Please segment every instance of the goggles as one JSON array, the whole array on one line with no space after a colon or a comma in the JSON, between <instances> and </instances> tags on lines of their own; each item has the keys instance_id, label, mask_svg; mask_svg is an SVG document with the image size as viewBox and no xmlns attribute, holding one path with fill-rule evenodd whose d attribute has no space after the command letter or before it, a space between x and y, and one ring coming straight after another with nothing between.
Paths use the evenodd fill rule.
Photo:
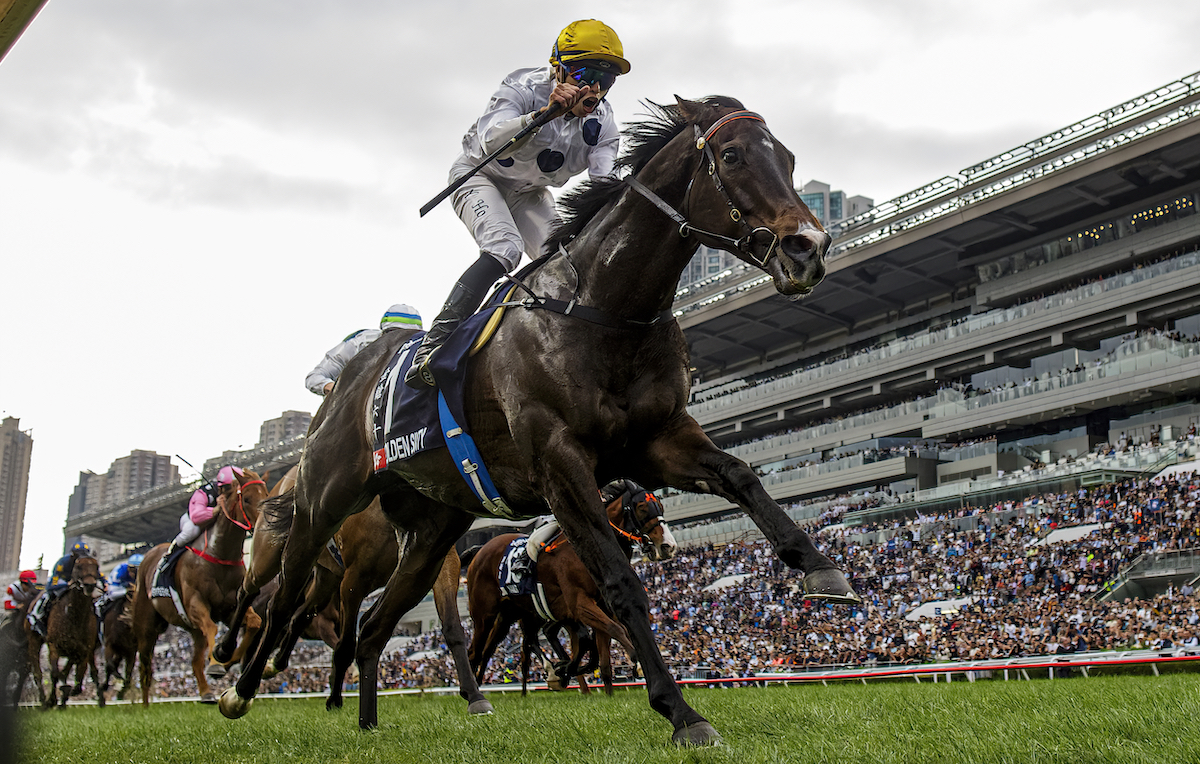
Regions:
<instances>
[{"instance_id":1,"label":"goggles","mask_svg":"<svg viewBox=\"0 0 1200 764\"><path fill-rule=\"evenodd\" d=\"M587 85L596 85L602 91L608 91L613 85L618 75L613 72L584 65L573 69L566 65L567 78L580 86Z\"/></svg>"}]
</instances>

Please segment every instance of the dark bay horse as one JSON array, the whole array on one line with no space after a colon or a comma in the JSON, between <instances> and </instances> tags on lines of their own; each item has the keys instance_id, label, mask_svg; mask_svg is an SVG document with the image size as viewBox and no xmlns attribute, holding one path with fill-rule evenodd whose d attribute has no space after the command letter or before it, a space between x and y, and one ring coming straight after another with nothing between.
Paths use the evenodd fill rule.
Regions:
<instances>
[{"instance_id":1,"label":"dark bay horse","mask_svg":"<svg viewBox=\"0 0 1200 764\"><path fill-rule=\"evenodd\" d=\"M100 696L106 694L114 676L121 678L120 669L124 667L123 684L116 698L126 700L134 675L134 670L137 659L137 638L132 628L133 597L135 592L131 590L104 611L101 632L103 637L102 648L104 671L104 679L99 691Z\"/></svg>"},{"instance_id":2,"label":"dark bay horse","mask_svg":"<svg viewBox=\"0 0 1200 764\"><path fill-rule=\"evenodd\" d=\"M475 629L469 655L478 681L482 683L488 662L515 622L521 622L525 636L522 654L523 693L528 679L530 632L535 624L544 624L551 647L565 659L557 638L559 624L588 626L595 632L594 661L599 664L606 693L612 694L610 639L615 638L632 657L635 653L626 630L606 613L599 588L572 546L561 536L549 543L537 560L536 581L541 584L551 619L545 619L530 595L504 595L497 569L511 542L525 536L505 533L488 541L470 559L467 572L468 604ZM670 559L677 549L674 539L662 518L663 508L657 498L629 480L619 480L601 489L611 531L629 559L634 543L640 544L650 560ZM579 667L583 653L578 644L577 629L571 629L574 652L571 661L554 668L563 684L587 670Z\"/></svg>"},{"instance_id":3,"label":"dark bay horse","mask_svg":"<svg viewBox=\"0 0 1200 764\"><path fill-rule=\"evenodd\" d=\"M844 576L768 494L749 466L717 448L687 411L690 379L686 339L669 312L680 274L700 243L725 249L768 274L781 295L798 298L810 293L824 276L829 237L799 198L793 186L793 156L768 130L763 120L732 99L714 96L702 102L680 101L626 132L620 168L635 180L587 183L564 200L565 223L547 243L548 256L524 273L528 309L510 309L490 342L470 361L465 382L465 418L494 483L513 514L532 517L552 511L594 579L612 613L628 632L647 680L650 705L671 723L677 744L717 743L721 736L683 697L656 647L645 591L609 528L597 487L623 475L654 491L662 486L723 497L751 516L784 564L803 570L808 596L838 602L859 601ZM395 622L430 590L452 545L484 511L445 449L423 452L378 474L373 470L372 394L383 369L409 333L394 329L358 354L343 370L338 389L313 419L300 464L294 525L283 554L280 588L266 617L267 646L292 616L319 551L344 520L379 497L384 514L403 535L399 563L382 596L363 623L356 656L360 675L359 725L376 727L378 658ZM268 657L261 647L221 700L221 712L234 719L248 712Z\"/></svg>"},{"instance_id":4,"label":"dark bay horse","mask_svg":"<svg viewBox=\"0 0 1200 764\"><path fill-rule=\"evenodd\" d=\"M69 697L81 691L85 671L90 672L93 683L97 688L101 686L94 657L97 646L99 625L94 608L94 598L100 584L101 577L98 560L90 557L79 557L74 564L67 592L58 598L51 607L47 616L45 640L33 632L29 632L29 660L43 709L53 708L58 702L58 681L63 678L61 705L65 706ZM50 690L48 695L44 692L40 656L43 643L47 646L48 661L50 672ZM73 688L65 684L73 666L77 670ZM105 704L105 698L101 693L97 700L102 708ZM60 658L65 658L65 663L60 667Z\"/></svg>"},{"instance_id":5,"label":"dark bay horse","mask_svg":"<svg viewBox=\"0 0 1200 764\"><path fill-rule=\"evenodd\" d=\"M227 622L237 604L237 593L243 577L243 545L247 534L253 526L268 492L264 480L255 472L247 469L236 475L236 483L222 487L222 501L211 526L182 554L175 567L175 580L185 615L178 612L170 597L150 598L151 581L168 544L157 545L146 554L139 568L134 601L132 626L137 639L143 704L148 706L153 676L153 650L159 636L171 625L179 626L191 635L193 643L192 667L202 702L215 703L215 694L210 690L206 674L220 676L228 664L212 659L205 670L217 633L217 622ZM256 620L247 622L251 630L258 627Z\"/></svg>"}]
</instances>

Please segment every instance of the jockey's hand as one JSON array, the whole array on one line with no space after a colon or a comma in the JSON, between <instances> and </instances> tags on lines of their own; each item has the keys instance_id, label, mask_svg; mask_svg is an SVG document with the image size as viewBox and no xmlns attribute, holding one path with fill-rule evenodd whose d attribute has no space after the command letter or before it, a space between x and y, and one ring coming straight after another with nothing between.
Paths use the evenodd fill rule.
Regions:
<instances>
[{"instance_id":1,"label":"jockey's hand","mask_svg":"<svg viewBox=\"0 0 1200 764\"><path fill-rule=\"evenodd\" d=\"M555 82L555 87L551 93L549 103L542 111L556 104L560 104L562 108L560 116L567 114L581 99L592 93L592 86L579 87L574 83L566 81Z\"/></svg>"}]
</instances>

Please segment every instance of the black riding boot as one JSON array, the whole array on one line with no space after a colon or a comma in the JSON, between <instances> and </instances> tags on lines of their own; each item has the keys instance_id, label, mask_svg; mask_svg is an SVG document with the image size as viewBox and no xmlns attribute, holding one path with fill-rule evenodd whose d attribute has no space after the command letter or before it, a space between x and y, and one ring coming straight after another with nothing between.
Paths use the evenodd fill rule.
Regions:
<instances>
[{"instance_id":1,"label":"black riding boot","mask_svg":"<svg viewBox=\"0 0 1200 764\"><path fill-rule=\"evenodd\" d=\"M461 323L478 309L488 288L507 270L497 259L486 253L481 253L480 258L468 268L459 279L437 317L432 322L421 345L416 351L411 365L405 376L405 383L411 388L436 387L436 383L428 367L428 363L433 353L440 348Z\"/></svg>"}]
</instances>

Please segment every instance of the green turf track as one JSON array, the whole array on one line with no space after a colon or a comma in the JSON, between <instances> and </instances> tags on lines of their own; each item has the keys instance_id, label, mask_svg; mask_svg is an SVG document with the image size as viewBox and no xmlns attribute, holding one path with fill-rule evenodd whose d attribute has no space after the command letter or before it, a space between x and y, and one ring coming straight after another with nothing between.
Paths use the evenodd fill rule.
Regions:
<instances>
[{"instance_id":1,"label":"green turf track","mask_svg":"<svg viewBox=\"0 0 1200 764\"><path fill-rule=\"evenodd\" d=\"M1124 676L1012 682L773 686L765 688L687 689L684 695L725 737L722 747L678 750L670 742L670 726L647 706L645 690L622 691L613 697L539 693L523 699L515 694L492 694L496 715L468 719L465 703L455 696L388 696L380 699L380 728L368 734L357 729L357 699L350 698L342 712L326 713L321 699L258 699L247 718L226 721L214 707L188 703L158 703L149 708L74 706L51 712L23 709L17 715L21 762L137 763L332 762L461 762L465 764L544 762L616 763L635 762L873 762L1130 762L1196 764L1200 759L1200 674L1153 677Z\"/></svg>"}]
</instances>

